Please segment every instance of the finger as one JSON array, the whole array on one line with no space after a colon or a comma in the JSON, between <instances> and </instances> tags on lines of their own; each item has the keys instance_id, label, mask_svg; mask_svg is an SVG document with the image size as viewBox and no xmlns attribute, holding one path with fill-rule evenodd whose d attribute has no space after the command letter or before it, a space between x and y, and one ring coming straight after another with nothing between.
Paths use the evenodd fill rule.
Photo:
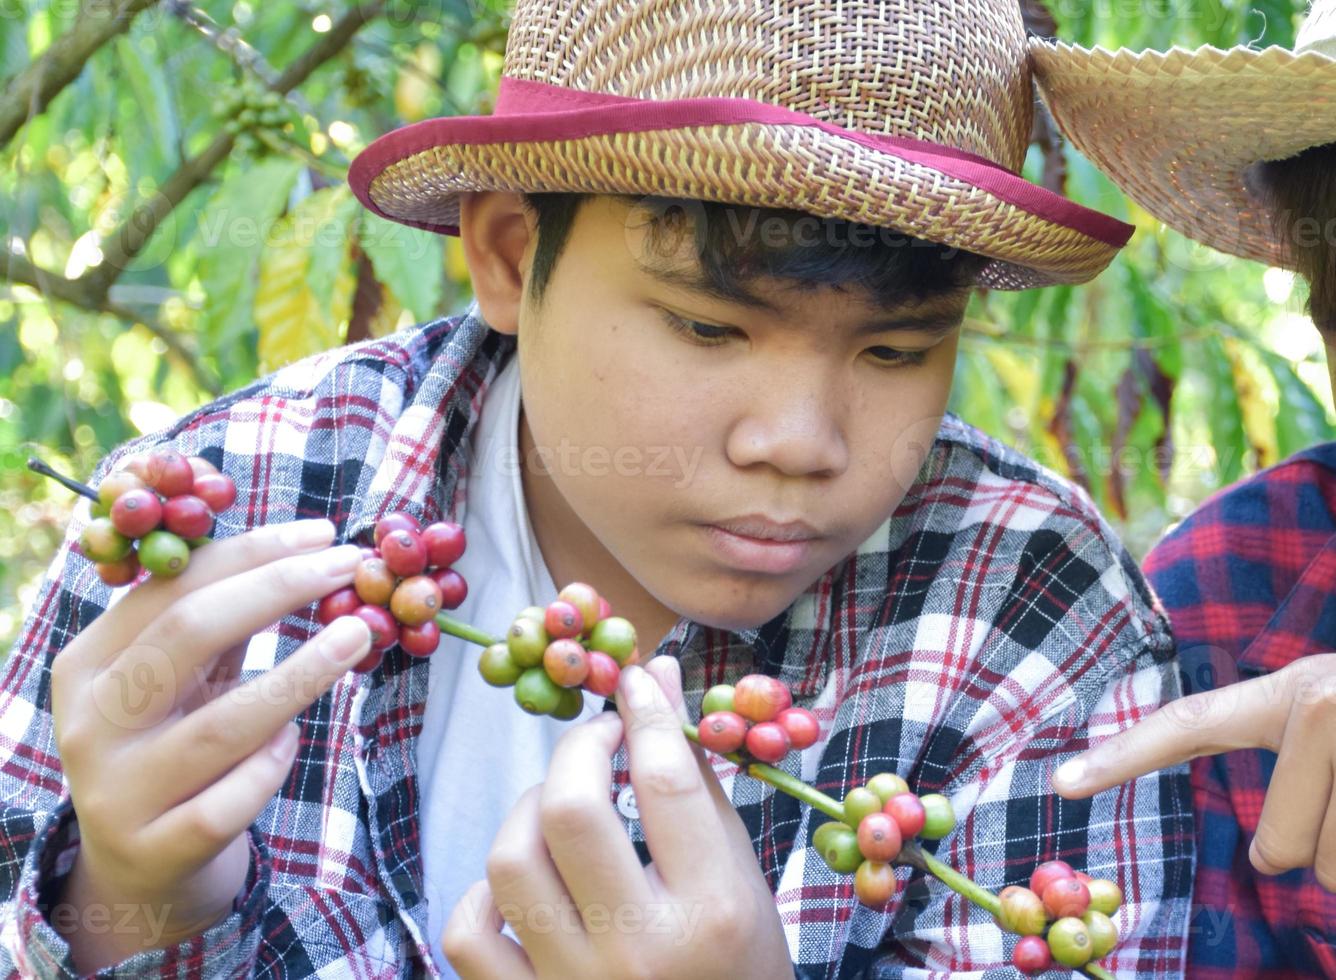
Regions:
<instances>
[{"instance_id":1,"label":"finger","mask_svg":"<svg viewBox=\"0 0 1336 980\"><path fill-rule=\"evenodd\" d=\"M279 665L216 698L152 736L137 751L145 771L172 774L157 783L158 793L146 800L157 814L191 797L231 769L241 759L250 755L278 730L316 700L369 651L371 634L365 622L354 616L341 616Z\"/></svg>"},{"instance_id":2,"label":"finger","mask_svg":"<svg viewBox=\"0 0 1336 980\"><path fill-rule=\"evenodd\" d=\"M162 613L92 681L94 699L110 720L139 731L157 722L201 683L220 652L247 640L292 612L351 582L362 553L356 545L345 545L319 552L280 559L262 567L209 584L176 601Z\"/></svg>"},{"instance_id":3,"label":"finger","mask_svg":"<svg viewBox=\"0 0 1336 980\"><path fill-rule=\"evenodd\" d=\"M1333 791L1329 800L1319 839L1317 853L1314 865L1314 874L1320 885L1328 892L1336 894L1336 772L1332 772Z\"/></svg>"},{"instance_id":4,"label":"finger","mask_svg":"<svg viewBox=\"0 0 1336 980\"><path fill-rule=\"evenodd\" d=\"M487 882L479 881L470 887L453 910L441 935L441 945L447 960L463 980L522 980L536 975L531 962L521 946L509 937L502 934L505 921L498 910Z\"/></svg>"},{"instance_id":5,"label":"finger","mask_svg":"<svg viewBox=\"0 0 1336 980\"><path fill-rule=\"evenodd\" d=\"M630 775L646 840L659 872L671 890L684 894L728 894L728 841L698 760L681 729L681 723L655 679L643 669L633 666L623 669L616 698L626 730Z\"/></svg>"},{"instance_id":6,"label":"finger","mask_svg":"<svg viewBox=\"0 0 1336 980\"><path fill-rule=\"evenodd\" d=\"M646 905L653 896L649 892L641 862L607 798L612 779L612 758L622 739L623 727L617 714L607 712L566 732L555 747L539 801L543 836L553 862L569 894L583 913L595 902L601 910Z\"/></svg>"},{"instance_id":7,"label":"finger","mask_svg":"<svg viewBox=\"0 0 1336 980\"><path fill-rule=\"evenodd\" d=\"M70 669L97 670L134 640L146 624L154 620L179 599L207 585L260 567L278 559L327 547L335 536L334 524L324 518L260 526L230 538L214 541L193 552L186 570L174 578L151 577L131 590L110 609L97 618L60 652L59 657L71 662Z\"/></svg>"},{"instance_id":8,"label":"finger","mask_svg":"<svg viewBox=\"0 0 1336 980\"><path fill-rule=\"evenodd\" d=\"M542 832L540 805L542 787L541 783L524 792L499 829L486 863L487 880L495 903L532 960L546 964L565 963L574 957L585 959L589 948L589 939L580 921L578 912L548 851Z\"/></svg>"},{"instance_id":9,"label":"finger","mask_svg":"<svg viewBox=\"0 0 1336 980\"><path fill-rule=\"evenodd\" d=\"M1285 727L1289 701L1273 678L1263 677L1174 700L1127 729L1062 765L1053 776L1053 787L1060 795L1073 799L1086 797L1145 775L1202 756L1246 748L1278 744Z\"/></svg>"},{"instance_id":10,"label":"finger","mask_svg":"<svg viewBox=\"0 0 1336 980\"><path fill-rule=\"evenodd\" d=\"M234 689L240 677L249 643L245 642L236 644L221 654L205 678L197 688L179 701L177 708L181 715L188 715L210 701Z\"/></svg>"},{"instance_id":11,"label":"finger","mask_svg":"<svg viewBox=\"0 0 1336 980\"><path fill-rule=\"evenodd\" d=\"M256 751L244 759L223 777L190 799L148 822L142 830L145 853L162 855L164 861L187 872L198 869L215 857L249 827L268 801L272 799L287 778L298 748L299 732L296 723L289 723Z\"/></svg>"},{"instance_id":12,"label":"finger","mask_svg":"<svg viewBox=\"0 0 1336 980\"><path fill-rule=\"evenodd\" d=\"M1315 859L1319 835L1332 792L1332 735L1322 731L1315 717L1301 708L1291 710L1291 722L1286 731L1266 793L1257 829L1249 851L1250 861L1260 873L1272 875L1294 868L1311 867Z\"/></svg>"}]
</instances>

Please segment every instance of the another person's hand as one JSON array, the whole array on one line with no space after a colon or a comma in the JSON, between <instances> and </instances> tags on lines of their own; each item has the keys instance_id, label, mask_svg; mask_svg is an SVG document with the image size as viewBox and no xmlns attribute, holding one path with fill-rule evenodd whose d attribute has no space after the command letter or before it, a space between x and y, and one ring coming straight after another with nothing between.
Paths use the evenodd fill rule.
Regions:
<instances>
[{"instance_id":1,"label":"another person's hand","mask_svg":"<svg viewBox=\"0 0 1336 980\"><path fill-rule=\"evenodd\" d=\"M327 549L335 530L327 520L264 527L198 548L185 572L173 579L143 582L84 629L51 662L51 701L56 743L79 824L81 847L58 904L80 913L66 918L77 922L94 905L110 911L116 930L63 928L81 974L118 961L140 949L162 947L195 936L226 916L244 885L251 857L247 829L287 777L296 753L297 729L291 720L332 686L368 649L369 629L354 616L337 620L276 667L240 686L238 679L249 639L276 621L349 583L360 552L355 546Z\"/></svg>"},{"instance_id":2,"label":"another person's hand","mask_svg":"<svg viewBox=\"0 0 1336 980\"><path fill-rule=\"evenodd\" d=\"M1291 869L1312 867L1319 883L1330 893L1336 889L1336 653L1300 658L1276 673L1178 699L1058 768L1052 783L1059 794L1069 798L1083 798L1148 773L1199 757L1243 749L1264 748L1279 753L1250 852L1251 863L1261 873L1272 875Z\"/></svg>"},{"instance_id":3,"label":"another person's hand","mask_svg":"<svg viewBox=\"0 0 1336 980\"><path fill-rule=\"evenodd\" d=\"M487 880L476 883L457 905L441 936L446 958L465 980L592 977L654 977L666 980L765 980L792 975L793 969L773 897L760 870L747 832L703 754L683 736L680 680L675 659L663 657L623 671L618 697L620 716L609 712L567 732L556 747L546 781L527 792L504 822L487 861ZM610 801L611 759L626 733L631 780L652 863L643 867ZM501 932L508 922L520 943Z\"/></svg>"}]
</instances>

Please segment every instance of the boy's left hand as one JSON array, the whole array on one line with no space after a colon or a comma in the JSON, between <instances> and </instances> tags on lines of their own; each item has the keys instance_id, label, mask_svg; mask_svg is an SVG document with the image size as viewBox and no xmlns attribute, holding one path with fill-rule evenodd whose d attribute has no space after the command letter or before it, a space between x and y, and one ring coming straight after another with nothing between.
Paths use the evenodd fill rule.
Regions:
<instances>
[{"instance_id":1,"label":"boy's left hand","mask_svg":"<svg viewBox=\"0 0 1336 980\"><path fill-rule=\"evenodd\" d=\"M721 978L775 978L794 974L775 902L754 855L749 835L701 751L685 738L677 661L661 656L644 668L623 669L617 700L619 710L571 728L556 745L546 782L527 791L504 821L487 860L487 880L477 882L456 906L441 936L448 961L465 980L590 977ZM652 863L643 867L609 799L613 755L625 734L631 780ZM508 922L520 943L501 933Z\"/></svg>"}]
</instances>

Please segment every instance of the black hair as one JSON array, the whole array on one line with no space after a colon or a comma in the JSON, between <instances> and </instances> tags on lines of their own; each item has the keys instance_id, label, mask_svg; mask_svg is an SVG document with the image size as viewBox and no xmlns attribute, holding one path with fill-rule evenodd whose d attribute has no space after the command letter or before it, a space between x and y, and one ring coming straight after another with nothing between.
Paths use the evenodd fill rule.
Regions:
<instances>
[{"instance_id":1,"label":"black hair","mask_svg":"<svg viewBox=\"0 0 1336 980\"><path fill-rule=\"evenodd\" d=\"M967 291L988 258L886 229L835 219L823 219L798 211L662 198L622 198L647 219L647 246L666 255L677 254L684 234L693 234L701 273L715 295L739 299L749 294L744 285L757 278L772 278L801 289L857 287L867 291L876 303L889 306ZM525 201L536 217L537 235L530 285L534 302L539 305L582 205L594 195L579 193L526 194Z\"/></svg>"}]
</instances>

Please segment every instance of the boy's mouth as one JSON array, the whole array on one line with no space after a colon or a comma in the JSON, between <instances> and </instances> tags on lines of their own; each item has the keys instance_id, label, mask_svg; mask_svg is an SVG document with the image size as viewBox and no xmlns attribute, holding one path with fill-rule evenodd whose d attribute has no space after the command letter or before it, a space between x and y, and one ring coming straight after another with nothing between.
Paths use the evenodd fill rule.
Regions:
<instances>
[{"instance_id":1,"label":"boy's mouth","mask_svg":"<svg viewBox=\"0 0 1336 980\"><path fill-rule=\"evenodd\" d=\"M784 522L774 520L764 515L753 514L718 522L711 525L736 536L772 543L782 543L814 540L821 536L817 530L802 520L795 520Z\"/></svg>"},{"instance_id":2,"label":"boy's mouth","mask_svg":"<svg viewBox=\"0 0 1336 980\"><path fill-rule=\"evenodd\" d=\"M753 515L717 524L705 525L705 531L715 556L725 564L739 570L775 575L791 574L808 561L819 537L814 528L802 521L776 522L766 518Z\"/></svg>"}]
</instances>

